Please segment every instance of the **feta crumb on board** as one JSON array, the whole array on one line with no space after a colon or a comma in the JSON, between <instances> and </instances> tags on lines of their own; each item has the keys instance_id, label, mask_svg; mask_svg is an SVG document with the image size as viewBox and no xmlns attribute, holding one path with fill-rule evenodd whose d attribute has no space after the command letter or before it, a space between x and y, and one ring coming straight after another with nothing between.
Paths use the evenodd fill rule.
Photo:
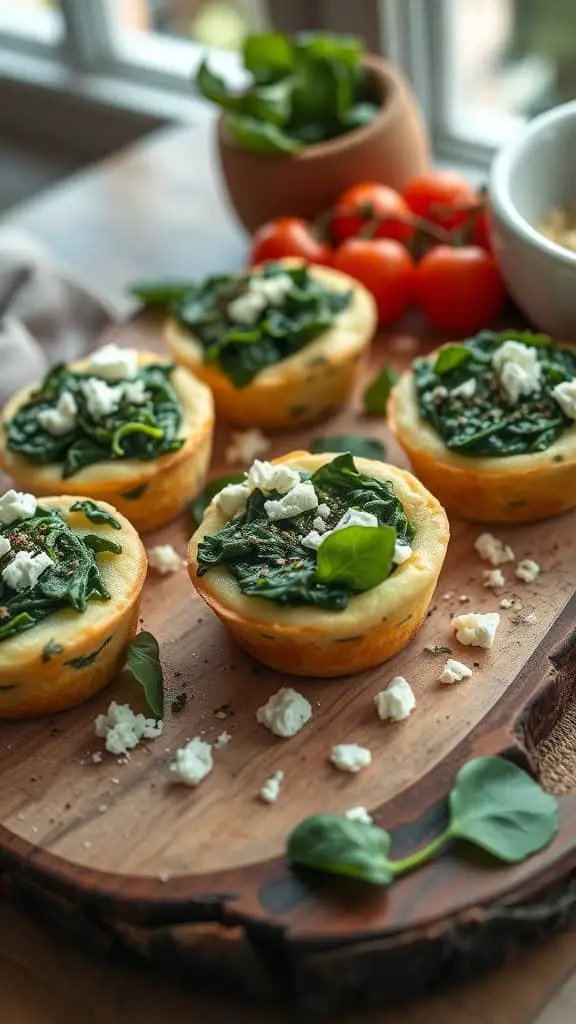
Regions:
<instances>
[{"instance_id":1,"label":"feta crumb on board","mask_svg":"<svg viewBox=\"0 0 576 1024\"><path fill-rule=\"evenodd\" d=\"M71 392L64 390L61 394L55 407L41 410L38 412L37 419L38 425L54 436L62 436L75 428L78 410L75 398Z\"/></svg>"},{"instance_id":2,"label":"feta crumb on board","mask_svg":"<svg viewBox=\"0 0 576 1024\"><path fill-rule=\"evenodd\" d=\"M384 721L389 720L397 722L407 719L416 706L416 699L410 683L401 675L393 678L387 688L379 692L374 698L374 702L379 718Z\"/></svg>"},{"instance_id":3,"label":"feta crumb on board","mask_svg":"<svg viewBox=\"0 0 576 1024\"><path fill-rule=\"evenodd\" d=\"M214 743L214 749L219 749L229 744L232 738L231 734L225 730L218 735Z\"/></svg>"},{"instance_id":4,"label":"feta crumb on board","mask_svg":"<svg viewBox=\"0 0 576 1024\"><path fill-rule=\"evenodd\" d=\"M14 556L2 571L2 579L8 586L17 591L32 589L37 583L40 577L54 562L48 554L43 552L34 555L27 551L17 551Z\"/></svg>"},{"instance_id":5,"label":"feta crumb on board","mask_svg":"<svg viewBox=\"0 0 576 1024\"><path fill-rule=\"evenodd\" d=\"M302 695L292 688L282 687L277 693L273 694L266 703L257 710L256 715L257 721L265 726L276 735L283 738L288 738L297 734L312 717L312 708L310 702Z\"/></svg>"},{"instance_id":6,"label":"feta crumb on board","mask_svg":"<svg viewBox=\"0 0 576 1024\"><path fill-rule=\"evenodd\" d=\"M194 737L183 747L176 750L170 769L177 777L177 781L195 787L210 773L213 767L212 749L209 743L198 737Z\"/></svg>"},{"instance_id":7,"label":"feta crumb on board","mask_svg":"<svg viewBox=\"0 0 576 1024\"><path fill-rule=\"evenodd\" d=\"M101 377L107 380L120 380L134 378L138 370L138 354L136 349L130 348L121 348L115 343L110 343L95 350L92 354L89 361L90 368Z\"/></svg>"},{"instance_id":8,"label":"feta crumb on board","mask_svg":"<svg viewBox=\"0 0 576 1024\"><path fill-rule=\"evenodd\" d=\"M229 484L223 487L221 491L215 496L214 500L216 505L226 517L231 518L244 510L250 491L246 484L241 483L237 484Z\"/></svg>"},{"instance_id":9,"label":"feta crumb on board","mask_svg":"<svg viewBox=\"0 0 576 1024\"><path fill-rule=\"evenodd\" d=\"M529 559L524 559L519 562L515 570L515 576L524 582L529 583L534 582L540 573L540 565L534 561Z\"/></svg>"},{"instance_id":10,"label":"feta crumb on board","mask_svg":"<svg viewBox=\"0 0 576 1024\"><path fill-rule=\"evenodd\" d=\"M115 755L125 754L136 747L141 739L155 739L162 735L163 729L163 721L147 718L142 713L134 713L128 704L121 705L112 700L106 713L98 715L95 720L95 734L99 737L104 739L106 750Z\"/></svg>"},{"instance_id":11,"label":"feta crumb on board","mask_svg":"<svg viewBox=\"0 0 576 1024\"><path fill-rule=\"evenodd\" d=\"M335 745L331 750L330 760L333 765L340 770L352 773L357 773L370 765L372 760L371 750L356 743Z\"/></svg>"},{"instance_id":12,"label":"feta crumb on board","mask_svg":"<svg viewBox=\"0 0 576 1024\"><path fill-rule=\"evenodd\" d=\"M552 396L556 401L566 416L572 420L576 420L576 379L565 381L558 384L551 391Z\"/></svg>"},{"instance_id":13,"label":"feta crumb on board","mask_svg":"<svg viewBox=\"0 0 576 1024\"><path fill-rule=\"evenodd\" d=\"M20 492L10 489L0 496L0 525L10 525L17 520L29 518L35 515L37 503L35 496L25 492Z\"/></svg>"},{"instance_id":14,"label":"feta crumb on board","mask_svg":"<svg viewBox=\"0 0 576 1024\"><path fill-rule=\"evenodd\" d=\"M182 569L185 563L181 557L175 550L172 545L166 544L153 547L147 550L149 566L160 574L163 575L174 573Z\"/></svg>"},{"instance_id":15,"label":"feta crumb on board","mask_svg":"<svg viewBox=\"0 0 576 1024\"><path fill-rule=\"evenodd\" d=\"M350 820L368 824L373 824L373 818L364 806L357 806L349 809L345 813L345 817Z\"/></svg>"},{"instance_id":16,"label":"feta crumb on board","mask_svg":"<svg viewBox=\"0 0 576 1024\"><path fill-rule=\"evenodd\" d=\"M500 602L500 609L508 610L515 607L516 601L512 598L503 598Z\"/></svg>"},{"instance_id":17,"label":"feta crumb on board","mask_svg":"<svg viewBox=\"0 0 576 1024\"><path fill-rule=\"evenodd\" d=\"M506 580L501 570L499 569L495 569L491 570L483 570L483 587L494 589L499 589L505 586Z\"/></svg>"},{"instance_id":18,"label":"feta crumb on board","mask_svg":"<svg viewBox=\"0 0 576 1024\"><path fill-rule=\"evenodd\" d=\"M525 624L530 625L534 625L538 623L538 619L535 613L531 612L526 615L522 621Z\"/></svg>"},{"instance_id":19,"label":"feta crumb on board","mask_svg":"<svg viewBox=\"0 0 576 1024\"><path fill-rule=\"evenodd\" d=\"M264 502L264 508L268 518L273 521L294 517L318 507L318 499L313 485L310 480L298 483L279 499L270 499Z\"/></svg>"},{"instance_id":20,"label":"feta crumb on board","mask_svg":"<svg viewBox=\"0 0 576 1024\"><path fill-rule=\"evenodd\" d=\"M283 495L300 483L300 476L296 469L283 464L276 464L256 459L246 475L246 483L250 492L257 489L264 493L277 492Z\"/></svg>"},{"instance_id":21,"label":"feta crumb on board","mask_svg":"<svg viewBox=\"0 0 576 1024\"><path fill-rule=\"evenodd\" d=\"M9 538L0 535L0 558L3 558L11 549L11 542Z\"/></svg>"},{"instance_id":22,"label":"feta crumb on board","mask_svg":"<svg viewBox=\"0 0 576 1024\"><path fill-rule=\"evenodd\" d=\"M240 432L233 432L231 441L225 451L225 460L229 463L243 463L250 464L259 456L265 453L270 447L270 441L259 428L253 428Z\"/></svg>"},{"instance_id":23,"label":"feta crumb on board","mask_svg":"<svg viewBox=\"0 0 576 1024\"><path fill-rule=\"evenodd\" d=\"M284 772L278 769L274 774L265 781L259 792L259 796L262 801L269 804L275 803L279 795L284 778Z\"/></svg>"},{"instance_id":24,"label":"feta crumb on board","mask_svg":"<svg viewBox=\"0 0 576 1024\"><path fill-rule=\"evenodd\" d=\"M470 612L455 616L452 620L452 626L455 632L456 638L461 644L468 646L476 646L486 649L492 648L498 626L500 622L500 616L498 612L480 613Z\"/></svg>"},{"instance_id":25,"label":"feta crumb on board","mask_svg":"<svg viewBox=\"0 0 576 1024\"><path fill-rule=\"evenodd\" d=\"M459 682L472 676L472 670L465 664L454 659L448 659L445 664L442 672L439 677L439 682L443 684L450 685L456 682Z\"/></svg>"},{"instance_id":26,"label":"feta crumb on board","mask_svg":"<svg viewBox=\"0 0 576 1024\"><path fill-rule=\"evenodd\" d=\"M496 537L489 533L483 533L475 540L474 547L481 559L487 561L495 567L513 561L515 557L513 550Z\"/></svg>"}]
</instances>

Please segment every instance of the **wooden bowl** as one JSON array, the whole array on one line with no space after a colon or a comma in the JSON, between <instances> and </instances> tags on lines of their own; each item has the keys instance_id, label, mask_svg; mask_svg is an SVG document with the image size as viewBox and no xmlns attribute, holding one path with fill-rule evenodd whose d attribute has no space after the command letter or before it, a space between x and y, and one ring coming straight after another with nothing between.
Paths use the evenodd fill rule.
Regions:
<instances>
[{"instance_id":1,"label":"wooden bowl","mask_svg":"<svg viewBox=\"0 0 576 1024\"><path fill-rule=\"evenodd\" d=\"M229 198L237 216L250 233L265 222L282 214L313 218L332 205L343 190L361 181L377 181L400 190L409 179L425 171L429 161L428 141L420 110L402 73L380 58L370 54L363 61L371 76L375 91L381 102L380 111L369 124L330 141L305 147L294 155L261 154L241 146L227 134L224 115L218 120L217 141L220 163Z\"/></svg>"}]
</instances>

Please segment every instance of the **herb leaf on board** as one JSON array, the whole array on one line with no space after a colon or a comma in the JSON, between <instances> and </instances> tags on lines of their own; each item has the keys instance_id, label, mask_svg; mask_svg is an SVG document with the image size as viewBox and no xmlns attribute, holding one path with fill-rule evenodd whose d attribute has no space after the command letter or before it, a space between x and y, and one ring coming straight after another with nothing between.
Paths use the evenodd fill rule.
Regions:
<instances>
[{"instance_id":1,"label":"herb leaf on board","mask_svg":"<svg viewBox=\"0 0 576 1024\"><path fill-rule=\"evenodd\" d=\"M376 586L388 578L390 574L396 539L396 530L390 526L367 527L351 525L328 536L320 546L317 557L316 579L322 583L337 583L344 584L354 592L363 592Z\"/></svg>"},{"instance_id":2,"label":"herb leaf on board","mask_svg":"<svg viewBox=\"0 0 576 1024\"><path fill-rule=\"evenodd\" d=\"M163 673L159 655L159 646L155 637L147 631L141 631L127 644L126 655L128 665L135 679L143 688L146 701L150 709L158 719L164 719L164 688Z\"/></svg>"},{"instance_id":3,"label":"herb leaf on board","mask_svg":"<svg viewBox=\"0 0 576 1024\"><path fill-rule=\"evenodd\" d=\"M354 456L380 461L385 458L386 452L384 444L376 438L353 434L351 435L325 435L314 439L310 444L311 453L336 452L348 452Z\"/></svg>"},{"instance_id":4,"label":"herb leaf on board","mask_svg":"<svg viewBox=\"0 0 576 1024\"><path fill-rule=\"evenodd\" d=\"M385 415L388 399L392 390L398 379L398 373L391 365L384 365L377 375L366 388L363 395L364 410L367 414L378 415Z\"/></svg>"},{"instance_id":5,"label":"herb leaf on board","mask_svg":"<svg viewBox=\"0 0 576 1024\"><path fill-rule=\"evenodd\" d=\"M121 522L113 515L104 509L95 502L89 499L75 501L71 506L69 510L83 512L87 519L95 524L108 525L117 530L122 530Z\"/></svg>"},{"instance_id":6,"label":"herb leaf on board","mask_svg":"<svg viewBox=\"0 0 576 1024\"><path fill-rule=\"evenodd\" d=\"M318 814L303 820L291 833L287 842L287 858L291 863L362 880L376 885L387 885L394 880L389 865L390 836L378 826L352 820L332 814Z\"/></svg>"}]
</instances>

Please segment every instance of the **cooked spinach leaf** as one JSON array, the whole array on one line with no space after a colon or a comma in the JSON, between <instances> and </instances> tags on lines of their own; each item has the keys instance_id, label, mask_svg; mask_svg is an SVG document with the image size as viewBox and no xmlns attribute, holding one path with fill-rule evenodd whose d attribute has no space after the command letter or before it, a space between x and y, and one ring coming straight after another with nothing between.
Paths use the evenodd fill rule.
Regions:
<instances>
[{"instance_id":1,"label":"cooked spinach leaf","mask_svg":"<svg viewBox=\"0 0 576 1024\"><path fill-rule=\"evenodd\" d=\"M413 363L414 379L420 415L432 425L449 449L463 455L473 457L505 457L544 451L566 430L574 425L550 393L556 384L576 377L576 353L555 345L544 336L512 331L501 332L483 331L464 342L445 346L434 361L419 359ZM492 363L492 357L501 344L509 339L535 348L541 367L541 389L528 395L521 395L517 401L511 401L502 390ZM470 380L475 381L475 389L471 398L452 393L461 385Z\"/></svg>"},{"instance_id":2,"label":"cooked spinach leaf","mask_svg":"<svg viewBox=\"0 0 576 1024\"><path fill-rule=\"evenodd\" d=\"M286 606L308 604L331 610L342 610L347 607L350 595L375 584L362 577L330 578L326 580L319 579L317 552L301 542L312 529L317 513L313 510L288 519L270 521L263 506L268 498L279 498L278 494L265 495L254 489L248 500L244 514L232 520L218 533L204 537L198 546L197 555L200 575L217 565L226 565L243 593L267 599ZM376 515L380 527L388 527L393 549L395 539L409 545L415 534L390 483L357 471L352 455L346 453L325 464L309 477L321 502L331 509L325 525L332 529L348 509L355 508ZM338 543L341 561L349 564L357 530L343 530L333 536L343 537ZM383 580L389 574L391 567L388 549L371 553L381 562L378 574ZM379 530L365 528L363 532L377 535L380 543Z\"/></svg>"},{"instance_id":3,"label":"cooked spinach leaf","mask_svg":"<svg viewBox=\"0 0 576 1024\"><path fill-rule=\"evenodd\" d=\"M53 639L51 639L44 647L42 651L42 660L45 664L50 661L51 657L64 652L64 647Z\"/></svg>"},{"instance_id":4,"label":"cooked spinach leaf","mask_svg":"<svg viewBox=\"0 0 576 1024\"><path fill-rule=\"evenodd\" d=\"M89 499L75 501L71 507L71 511L76 511L83 512L87 519L96 524L109 525L117 530L121 530L122 526L118 519L110 513L103 509L95 502Z\"/></svg>"},{"instance_id":5,"label":"cooked spinach leaf","mask_svg":"<svg viewBox=\"0 0 576 1024\"><path fill-rule=\"evenodd\" d=\"M170 379L174 365L159 363L141 367L130 384L141 385L145 397L143 401L134 401L134 389L121 389L116 409L101 418L94 418L82 386L89 378L98 378L98 373L74 371L61 364L49 372L40 386L7 424L7 447L36 464L63 463L62 478L69 478L87 466L110 459L150 460L180 450L185 440L178 436L182 415L181 403ZM75 424L67 433L55 435L39 425L38 413L56 407L61 396L67 392L73 396L78 411ZM116 382L112 387L118 389Z\"/></svg>"},{"instance_id":6,"label":"cooked spinach leaf","mask_svg":"<svg viewBox=\"0 0 576 1024\"><path fill-rule=\"evenodd\" d=\"M121 552L121 546L98 537L80 535L74 532L58 510L44 508L39 505L31 518L18 520L1 528L0 535L10 540L10 551L2 560L3 569L19 551L34 555L44 551L55 563L44 570L34 586L24 590L15 590L0 576L0 641L25 631L60 609L69 608L81 614L92 600L108 601L110 596L96 558L97 551L104 550L117 554ZM61 651L60 645L52 645L52 641L44 649L43 658L48 661L50 655Z\"/></svg>"},{"instance_id":7,"label":"cooked spinach leaf","mask_svg":"<svg viewBox=\"0 0 576 1024\"><path fill-rule=\"evenodd\" d=\"M111 635L106 638L98 648L88 654L77 657L64 662L65 665L68 665L78 670L90 667L95 661L105 647L109 644L112 639Z\"/></svg>"},{"instance_id":8,"label":"cooked spinach leaf","mask_svg":"<svg viewBox=\"0 0 576 1024\"><path fill-rule=\"evenodd\" d=\"M172 313L182 326L192 333L202 346L205 362L217 362L223 372L238 389L247 386L258 373L293 354L333 325L339 314L350 304L351 292L329 289L305 266L287 269L272 261L257 273L211 277L198 286L191 286L182 299L171 304ZM261 280L271 282L276 278L289 278L291 285L284 294L262 305L253 318L247 313L244 322L233 320L229 314L230 303L250 294L251 282Z\"/></svg>"},{"instance_id":9,"label":"cooked spinach leaf","mask_svg":"<svg viewBox=\"0 0 576 1024\"><path fill-rule=\"evenodd\" d=\"M394 367L385 364L376 376L365 389L363 396L364 409L367 414L378 415L385 415L388 399L392 389L398 379L398 374Z\"/></svg>"}]
</instances>

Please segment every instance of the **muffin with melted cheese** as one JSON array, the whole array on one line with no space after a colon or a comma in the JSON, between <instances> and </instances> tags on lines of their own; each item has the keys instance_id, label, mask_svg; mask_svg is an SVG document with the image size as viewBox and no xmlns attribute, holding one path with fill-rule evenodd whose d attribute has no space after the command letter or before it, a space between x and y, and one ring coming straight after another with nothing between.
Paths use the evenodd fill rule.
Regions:
<instances>
[{"instance_id":1,"label":"muffin with melted cheese","mask_svg":"<svg viewBox=\"0 0 576 1024\"><path fill-rule=\"evenodd\" d=\"M388 464L347 455L317 454L296 451L271 463L255 462L243 483L228 485L213 499L188 547L189 572L195 588L245 650L267 665L289 673L326 677L345 675L378 664L392 657L408 643L423 624L444 559L449 537L448 520L439 502L410 473Z\"/></svg>"},{"instance_id":2,"label":"muffin with melted cheese","mask_svg":"<svg viewBox=\"0 0 576 1024\"><path fill-rule=\"evenodd\" d=\"M552 343L548 337L528 333L484 331L460 344L450 344L413 363L411 370L402 376L391 396L389 410L392 426L418 477L439 499L449 512L466 520L492 522L526 522L554 516L576 505L576 349Z\"/></svg>"},{"instance_id":3,"label":"muffin with melted cheese","mask_svg":"<svg viewBox=\"0 0 576 1024\"><path fill-rule=\"evenodd\" d=\"M126 645L137 629L140 598L147 567L146 552L134 527L110 505L72 496L47 497L38 502L33 495L11 490L0 496L0 718L20 718L52 713L80 703L106 686L124 665Z\"/></svg>"},{"instance_id":4,"label":"muffin with melted cheese","mask_svg":"<svg viewBox=\"0 0 576 1024\"><path fill-rule=\"evenodd\" d=\"M210 278L199 286L184 288L174 305L164 334L173 357L211 387L219 416L234 423L272 427L297 426L326 415L343 404L354 386L360 363L369 346L377 326L376 306L370 293L358 282L338 271L292 259L271 262L241 274Z\"/></svg>"},{"instance_id":5,"label":"muffin with melted cheese","mask_svg":"<svg viewBox=\"0 0 576 1024\"><path fill-rule=\"evenodd\" d=\"M112 503L142 531L154 529L175 516L203 487L211 453L214 414L211 391L183 368L163 361L151 353L121 348L112 343L96 350L86 361L54 367L37 387L26 387L15 394L3 410L0 444L0 462L18 486L39 495L64 493L85 495Z\"/></svg>"}]
</instances>

